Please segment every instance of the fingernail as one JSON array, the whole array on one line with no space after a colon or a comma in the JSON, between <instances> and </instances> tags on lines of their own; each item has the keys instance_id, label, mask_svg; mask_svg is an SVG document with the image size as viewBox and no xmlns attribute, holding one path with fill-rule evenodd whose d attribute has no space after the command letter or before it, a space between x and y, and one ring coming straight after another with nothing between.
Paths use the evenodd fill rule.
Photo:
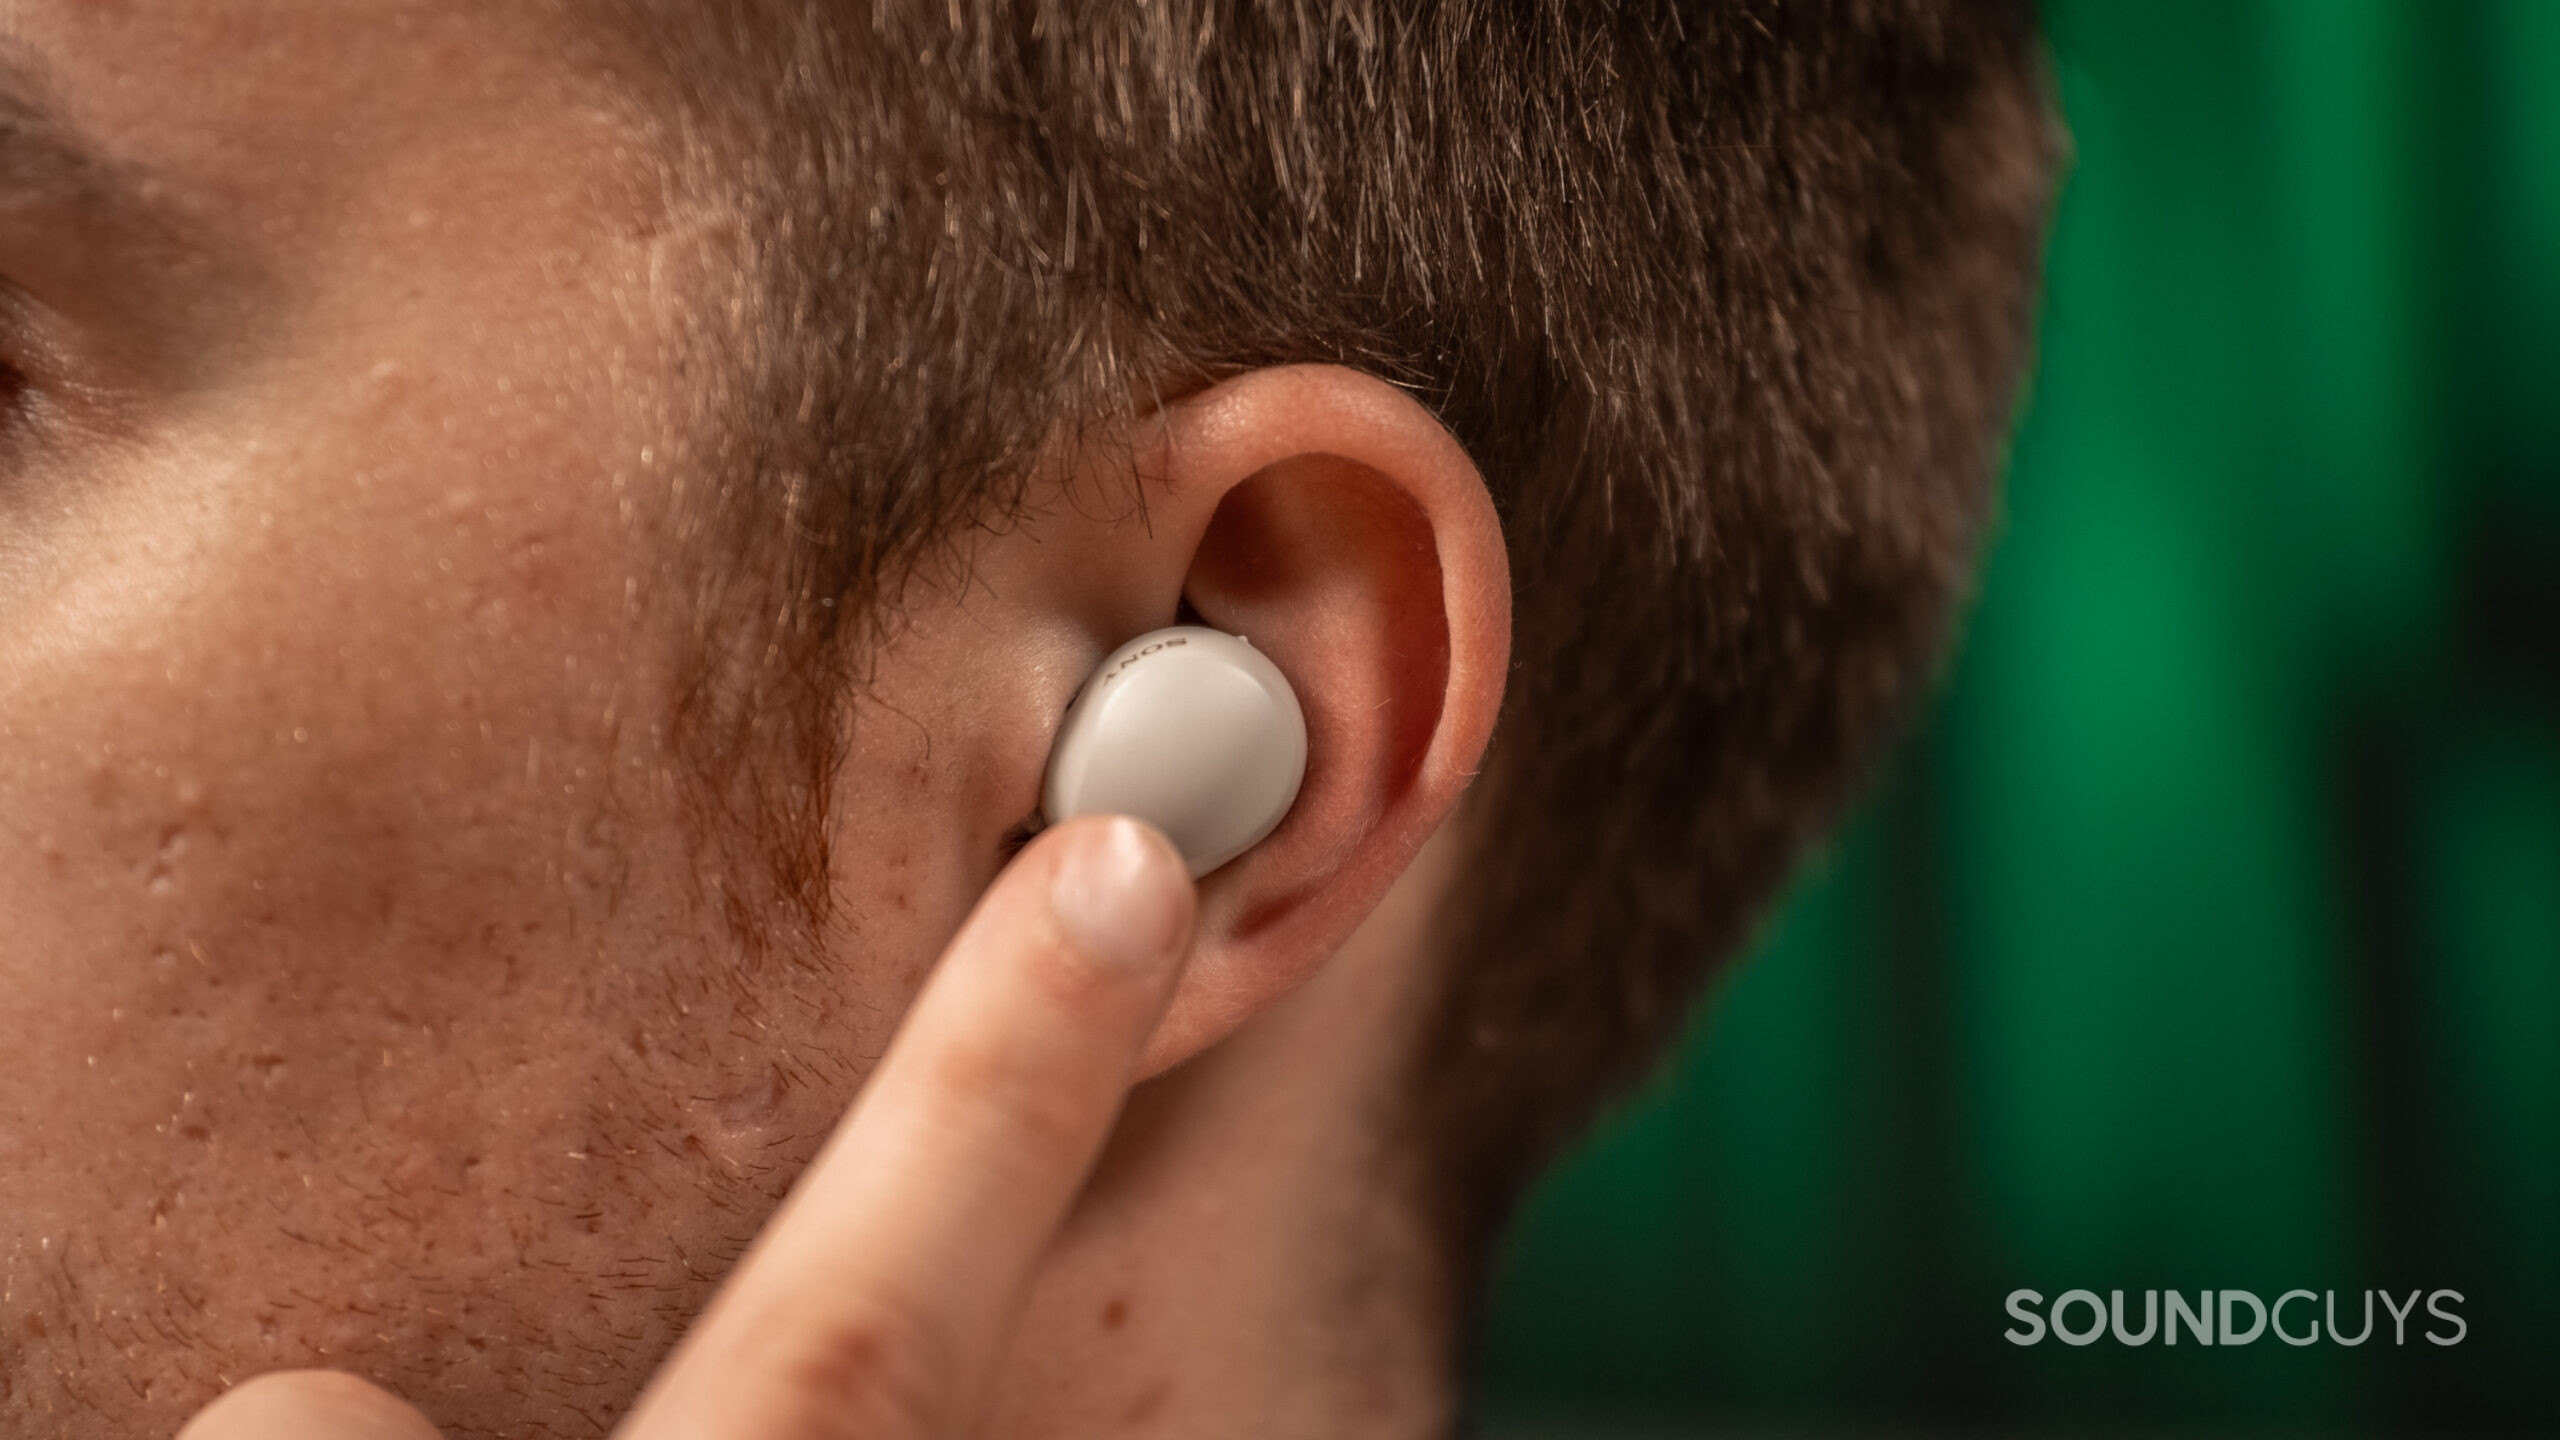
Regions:
<instances>
[{"instance_id":1,"label":"fingernail","mask_svg":"<svg viewBox=\"0 0 2560 1440\"><path fill-rule=\"evenodd\" d=\"M1052 907L1062 929L1075 944L1097 957L1132 968L1146 968L1165 960L1182 940L1187 918L1188 873L1171 844L1144 824L1126 817L1114 817L1090 828L1061 860L1052 883Z\"/></svg>"}]
</instances>

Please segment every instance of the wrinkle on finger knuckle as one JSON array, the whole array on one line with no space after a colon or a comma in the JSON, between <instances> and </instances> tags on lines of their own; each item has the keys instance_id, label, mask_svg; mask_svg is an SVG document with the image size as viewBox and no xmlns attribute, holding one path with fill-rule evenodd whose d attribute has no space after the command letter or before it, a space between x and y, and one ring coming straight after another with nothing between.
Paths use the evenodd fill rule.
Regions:
<instances>
[{"instance_id":1,"label":"wrinkle on finger knuckle","mask_svg":"<svg viewBox=\"0 0 2560 1440\"><path fill-rule=\"evenodd\" d=\"M955 1352L933 1329L892 1306L877 1303L837 1304L776 1319L763 1362L762 1423L750 1431L762 1440L922 1440L943 1435L956 1420L957 1382Z\"/></svg>"},{"instance_id":2,"label":"wrinkle on finger knuckle","mask_svg":"<svg viewBox=\"0 0 2560 1440\"><path fill-rule=\"evenodd\" d=\"M1106 1021L1141 1004L1146 990L1138 971L1093 956L1061 936L1046 943L1031 947L1021 960L1026 987L1054 1010L1082 1021Z\"/></svg>"},{"instance_id":3,"label":"wrinkle on finger knuckle","mask_svg":"<svg viewBox=\"0 0 2560 1440\"><path fill-rule=\"evenodd\" d=\"M1019 1047L977 1041L955 1044L938 1058L936 1084L953 1117L952 1134L998 1136L1007 1152L1045 1162L1074 1156L1089 1145L1095 1124L1089 1088L1051 1064L1045 1064Z\"/></svg>"}]
</instances>

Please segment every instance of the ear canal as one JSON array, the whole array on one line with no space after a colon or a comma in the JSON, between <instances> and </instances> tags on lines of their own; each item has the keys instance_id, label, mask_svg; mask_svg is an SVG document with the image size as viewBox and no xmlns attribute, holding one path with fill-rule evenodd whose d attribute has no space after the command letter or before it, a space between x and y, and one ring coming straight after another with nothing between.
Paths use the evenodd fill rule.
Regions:
<instances>
[{"instance_id":1,"label":"ear canal","mask_svg":"<svg viewBox=\"0 0 2560 1440\"><path fill-rule=\"evenodd\" d=\"M1158 827L1177 846L1197 879L1269 836L1293 805L1304 776L1307 746L1303 713L1289 683L1275 664L1243 638L1202 626L1180 625L1140 635L1107 656L1086 681L1061 721L1044 780L1042 810L1050 824L1095 812L1133 815Z\"/></svg>"}]
</instances>

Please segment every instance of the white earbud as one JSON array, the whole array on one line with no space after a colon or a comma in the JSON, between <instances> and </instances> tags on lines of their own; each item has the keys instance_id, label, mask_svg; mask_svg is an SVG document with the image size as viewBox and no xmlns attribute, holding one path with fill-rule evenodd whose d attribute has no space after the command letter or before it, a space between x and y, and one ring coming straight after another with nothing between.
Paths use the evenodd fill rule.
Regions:
<instances>
[{"instance_id":1,"label":"white earbud","mask_svg":"<svg viewBox=\"0 0 2560 1440\"><path fill-rule=\"evenodd\" d=\"M1087 680L1062 720L1047 766L1042 811L1050 824L1090 813L1127 813L1156 825L1180 849L1196 879L1264 839L1281 821L1297 797L1308 753L1303 715L1291 687L1276 665L1241 638L1201 626L1177 626L1140 635L1106 657Z\"/></svg>"}]
</instances>

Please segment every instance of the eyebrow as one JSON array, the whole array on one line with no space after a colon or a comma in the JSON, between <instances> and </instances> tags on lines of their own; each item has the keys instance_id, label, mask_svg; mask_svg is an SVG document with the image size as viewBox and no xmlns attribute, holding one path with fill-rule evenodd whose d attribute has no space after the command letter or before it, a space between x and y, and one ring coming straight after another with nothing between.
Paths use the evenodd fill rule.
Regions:
<instances>
[{"instance_id":1,"label":"eyebrow","mask_svg":"<svg viewBox=\"0 0 2560 1440\"><path fill-rule=\"evenodd\" d=\"M5 240L12 211L32 211L93 276L114 275L113 300L121 309L144 304L165 280L196 273L209 263L227 272L241 268L240 258L170 200L171 191L146 168L117 158L76 126L54 98L41 57L0 34L0 240Z\"/></svg>"},{"instance_id":2,"label":"eyebrow","mask_svg":"<svg viewBox=\"0 0 2560 1440\"><path fill-rule=\"evenodd\" d=\"M123 189L117 182L126 177L67 122L50 100L38 72L22 50L0 38L0 193L33 191L65 198L94 199Z\"/></svg>"}]
</instances>

